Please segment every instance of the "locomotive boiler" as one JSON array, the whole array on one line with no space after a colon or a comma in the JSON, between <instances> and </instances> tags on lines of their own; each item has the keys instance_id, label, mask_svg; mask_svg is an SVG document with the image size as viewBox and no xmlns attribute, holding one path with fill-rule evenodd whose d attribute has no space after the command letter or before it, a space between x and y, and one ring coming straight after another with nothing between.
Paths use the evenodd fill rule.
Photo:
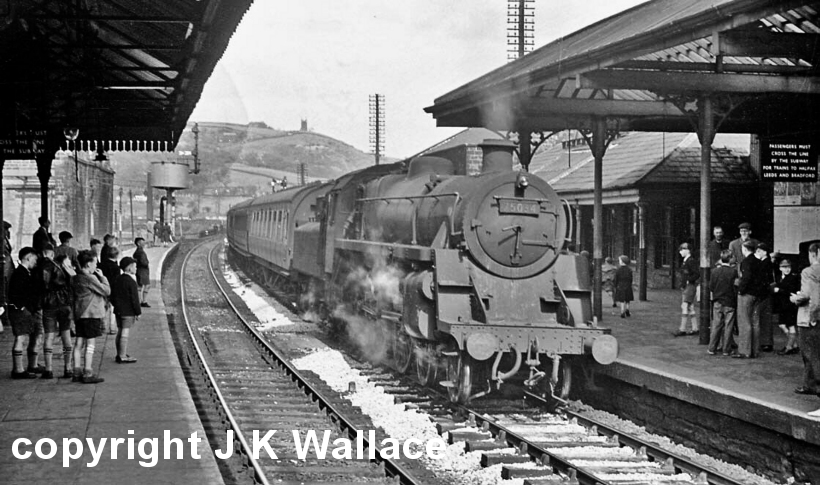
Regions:
<instances>
[{"instance_id":1,"label":"locomotive boiler","mask_svg":"<svg viewBox=\"0 0 820 485\"><path fill-rule=\"evenodd\" d=\"M588 355L606 365L617 357L617 341L605 330L590 322L591 309L588 264L584 257L563 251L571 219L561 199L544 179L512 169L512 143L497 140L483 143L482 171L476 175L456 175L452 160L436 157L419 157L390 166L371 167L313 189L315 213L312 221L293 222L289 251L307 254L305 258L294 258L290 266L272 265L242 247L241 233L232 234L231 220L254 208L253 202L229 215L229 240L233 254L254 262L253 268L270 268L299 283L301 293L310 289L311 299L327 308L344 308L344 313L363 316L372 334L384 341L394 368L406 372L413 366L421 383L444 386L454 401L464 402L495 390L526 367L525 384L565 398L571 382L571 359ZM300 268L300 260L310 261L310 271ZM283 200L299 197L282 195Z\"/></svg>"}]
</instances>

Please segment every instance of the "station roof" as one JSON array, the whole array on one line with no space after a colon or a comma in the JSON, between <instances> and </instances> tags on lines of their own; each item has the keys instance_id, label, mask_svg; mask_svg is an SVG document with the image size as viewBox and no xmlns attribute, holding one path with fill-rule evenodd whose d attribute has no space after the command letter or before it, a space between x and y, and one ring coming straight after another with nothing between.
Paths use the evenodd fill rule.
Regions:
<instances>
[{"instance_id":1,"label":"station roof","mask_svg":"<svg viewBox=\"0 0 820 485\"><path fill-rule=\"evenodd\" d=\"M486 127L496 130L552 131L587 127L592 117L607 117L612 125L622 131L693 131L692 119L698 96L713 95L720 113L726 116L718 131L767 135L820 132L820 82L817 65L820 60L820 2L785 0L653 0L627 10L557 40L436 99L434 105L424 109L435 117L438 126Z\"/></svg>"},{"instance_id":2,"label":"station roof","mask_svg":"<svg viewBox=\"0 0 820 485\"><path fill-rule=\"evenodd\" d=\"M173 150L201 94L205 84L252 0L180 0L168 1L122 0L108 1L16 0L0 4L0 133L7 136L21 130L48 130L49 141L65 146L64 128L79 129L79 140L97 140L105 149L136 150Z\"/></svg>"},{"instance_id":3,"label":"station roof","mask_svg":"<svg viewBox=\"0 0 820 485\"><path fill-rule=\"evenodd\" d=\"M604 157L607 168L603 173L602 185L604 190L624 189L638 186L659 185L700 184L700 144L695 133L630 132L612 141ZM593 180L593 155L585 143L580 143L569 149L558 144L535 155L531 163L531 172L545 179L560 193L592 192ZM745 158L749 155L749 135L717 134L711 152L712 180L714 184L752 184L758 180Z\"/></svg>"}]
</instances>

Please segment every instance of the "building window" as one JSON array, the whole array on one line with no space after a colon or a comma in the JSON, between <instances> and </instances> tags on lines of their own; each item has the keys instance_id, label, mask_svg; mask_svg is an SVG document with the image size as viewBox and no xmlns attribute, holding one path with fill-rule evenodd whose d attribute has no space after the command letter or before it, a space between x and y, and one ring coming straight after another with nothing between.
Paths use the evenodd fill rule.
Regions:
<instances>
[{"instance_id":1,"label":"building window","mask_svg":"<svg viewBox=\"0 0 820 485\"><path fill-rule=\"evenodd\" d=\"M638 208L634 207L630 208L626 206L625 211L626 220L624 226L624 253L633 261L637 261L638 257L638 235L639 227Z\"/></svg>"},{"instance_id":2,"label":"building window","mask_svg":"<svg viewBox=\"0 0 820 485\"><path fill-rule=\"evenodd\" d=\"M673 208L669 206L663 207L663 215L661 219L660 230L656 239L655 252L655 266L659 268L662 267L670 267L673 248L673 235L672 231L673 225Z\"/></svg>"}]
</instances>

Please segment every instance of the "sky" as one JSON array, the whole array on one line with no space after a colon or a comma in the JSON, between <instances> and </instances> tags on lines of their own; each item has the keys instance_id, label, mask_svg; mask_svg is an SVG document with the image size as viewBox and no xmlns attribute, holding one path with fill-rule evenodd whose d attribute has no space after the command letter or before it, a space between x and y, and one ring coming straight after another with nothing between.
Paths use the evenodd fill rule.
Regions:
<instances>
[{"instance_id":1,"label":"sky","mask_svg":"<svg viewBox=\"0 0 820 485\"><path fill-rule=\"evenodd\" d=\"M385 94L385 156L406 158L460 131L456 128L436 128L434 118L422 110L441 96L508 62L506 36L507 2L503 0L310 0L306 2L256 0L244 17L207 84L190 120L241 123L260 120L279 130L299 130L301 119L307 119L309 129L338 139L368 153L369 149L368 94ZM535 0L535 48L643 2L639 0Z\"/></svg>"}]
</instances>

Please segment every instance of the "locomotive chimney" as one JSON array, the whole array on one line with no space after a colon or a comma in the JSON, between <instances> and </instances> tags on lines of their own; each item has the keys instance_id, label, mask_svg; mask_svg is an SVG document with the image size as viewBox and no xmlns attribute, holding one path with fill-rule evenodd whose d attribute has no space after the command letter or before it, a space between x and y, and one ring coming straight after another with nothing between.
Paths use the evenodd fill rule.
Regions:
<instances>
[{"instance_id":1,"label":"locomotive chimney","mask_svg":"<svg viewBox=\"0 0 820 485\"><path fill-rule=\"evenodd\" d=\"M478 146L483 150L482 173L505 171L511 171L513 166L513 161L512 154L515 147L515 144L507 140L491 139L486 139Z\"/></svg>"}]
</instances>

